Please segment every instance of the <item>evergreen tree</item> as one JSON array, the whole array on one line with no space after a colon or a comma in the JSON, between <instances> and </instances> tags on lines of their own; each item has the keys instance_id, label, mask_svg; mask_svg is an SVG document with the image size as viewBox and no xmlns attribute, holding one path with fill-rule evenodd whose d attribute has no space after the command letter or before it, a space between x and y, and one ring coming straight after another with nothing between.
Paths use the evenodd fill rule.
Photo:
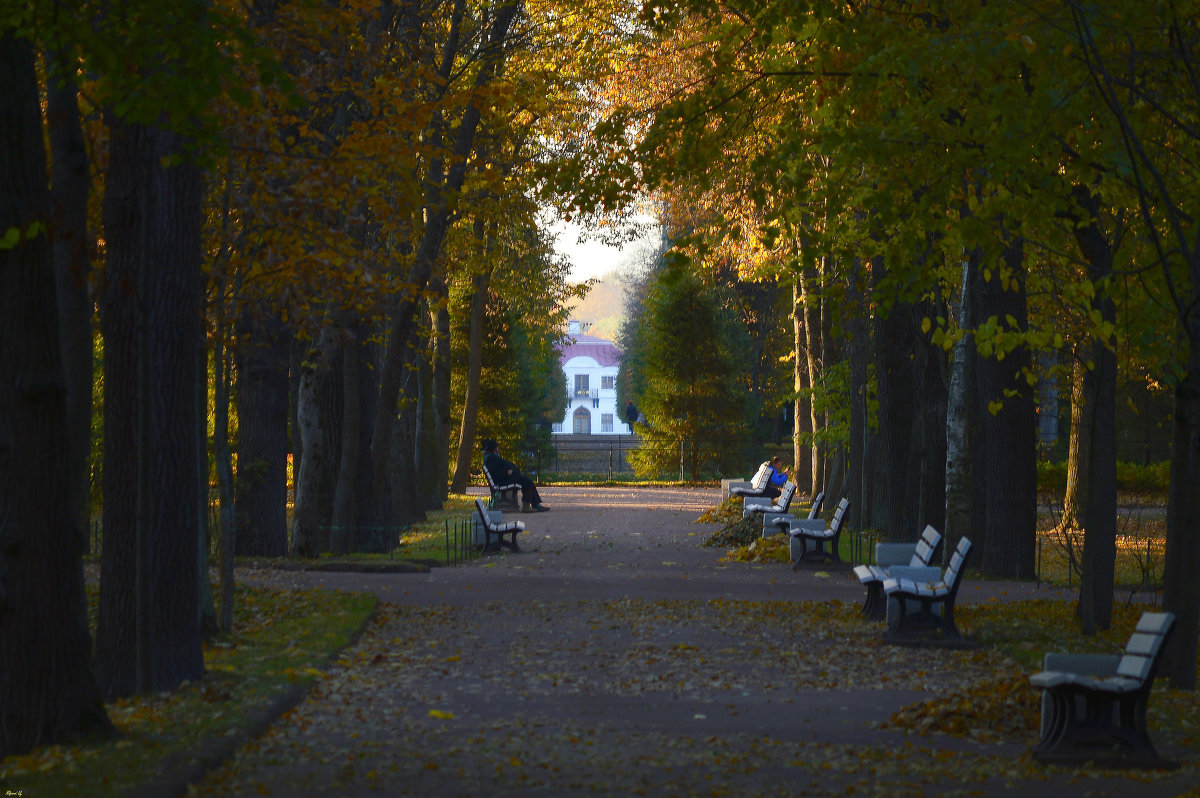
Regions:
<instances>
[{"instance_id":1,"label":"evergreen tree","mask_svg":"<svg viewBox=\"0 0 1200 798\"><path fill-rule=\"evenodd\" d=\"M727 310L731 299L715 287L704 283L690 268L686 259L678 256L670 258L651 283L644 310L644 384L640 408L648 423L637 428L643 437L642 449L629 455L636 472L643 477L656 475L679 463L684 477L693 480L716 468L729 468L736 459L744 433L750 424L744 363L748 337L735 314Z\"/></svg>"}]
</instances>

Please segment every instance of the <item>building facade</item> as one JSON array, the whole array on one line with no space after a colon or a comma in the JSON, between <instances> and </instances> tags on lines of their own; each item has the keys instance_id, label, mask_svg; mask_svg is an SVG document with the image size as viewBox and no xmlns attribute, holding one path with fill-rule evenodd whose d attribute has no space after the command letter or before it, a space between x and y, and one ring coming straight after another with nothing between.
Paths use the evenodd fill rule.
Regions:
<instances>
[{"instance_id":1,"label":"building facade","mask_svg":"<svg viewBox=\"0 0 1200 798\"><path fill-rule=\"evenodd\" d=\"M556 434L591 435L620 435L629 431L617 414L616 383L620 365L620 353L613 342L585 334L586 325L576 321L570 321L566 339L560 346L560 362L566 377L567 394L563 419L551 429Z\"/></svg>"}]
</instances>

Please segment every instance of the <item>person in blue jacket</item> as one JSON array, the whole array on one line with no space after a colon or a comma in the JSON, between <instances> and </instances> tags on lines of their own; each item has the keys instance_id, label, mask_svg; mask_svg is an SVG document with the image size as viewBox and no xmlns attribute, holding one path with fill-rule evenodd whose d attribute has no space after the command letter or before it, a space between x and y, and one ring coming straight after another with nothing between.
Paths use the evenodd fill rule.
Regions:
<instances>
[{"instance_id":1,"label":"person in blue jacket","mask_svg":"<svg viewBox=\"0 0 1200 798\"><path fill-rule=\"evenodd\" d=\"M769 463L770 472L766 486L764 488L764 495L768 498L774 499L780 496L782 488L790 478L786 470L782 464L781 458L777 455L772 457Z\"/></svg>"}]
</instances>

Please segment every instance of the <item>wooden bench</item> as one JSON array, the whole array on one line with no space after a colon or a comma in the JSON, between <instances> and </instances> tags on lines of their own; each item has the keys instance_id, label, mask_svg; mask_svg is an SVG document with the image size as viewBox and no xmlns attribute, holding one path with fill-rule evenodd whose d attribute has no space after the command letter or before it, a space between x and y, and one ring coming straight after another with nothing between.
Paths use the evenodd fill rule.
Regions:
<instances>
[{"instance_id":1,"label":"wooden bench","mask_svg":"<svg viewBox=\"0 0 1200 798\"><path fill-rule=\"evenodd\" d=\"M916 544L876 544L876 565L855 565L854 574L867 589L867 594L862 611L863 616L872 620L883 620L886 616L887 602L882 589L883 583L892 573L892 565L904 565L895 561L884 562L880 552L888 551L888 547L898 553L903 550L912 550L907 563L908 568L932 567L932 559L942 536L935 528L928 524Z\"/></svg>"},{"instance_id":2,"label":"wooden bench","mask_svg":"<svg viewBox=\"0 0 1200 798\"><path fill-rule=\"evenodd\" d=\"M794 520L798 520L796 516L786 513L763 512L763 537L773 534L784 532L787 525L775 523L780 519L786 519L789 523ZM819 491L813 499L805 520L813 521L819 518L823 505L824 493Z\"/></svg>"},{"instance_id":3,"label":"wooden bench","mask_svg":"<svg viewBox=\"0 0 1200 798\"><path fill-rule=\"evenodd\" d=\"M939 580L920 581L902 577L890 576L884 580L882 590L887 597L896 599L897 612L884 636L886 642L907 645L917 645L925 643L964 644L965 640L956 628L953 610L967 557L972 549L972 542L964 536L959 542L945 571ZM909 610L915 604L918 608L915 613Z\"/></svg>"},{"instance_id":4,"label":"wooden bench","mask_svg":"<svg viewBox=\"0 0 1200 798\"><path fill-rule=\"evenodd\" d=\"M476 497L475 502L478 513L479 521L485 537L483 551L488 551L493 548L492 544L494 539L497 549L507 546L514 552L519 551L516 539L517 534L525 530L525 526L521 521L505 522L496 522L492 520L482 498ZM504 539L507 534L510 538L507 544Z\"/></svg>"},{"instance_id":5,"label":"wooden bench","mask_svg":"<svg viewBox=\"0 0 1200 798\"><path fill-rule=\"evenodd\" d=\"M768 485L771 470L769 461L764 461L750 481L749 485L744 487L732 487L729 492L730 496L753 497L762 497L766 494L764 492Z\"/></svg>"},{"instance_id":6,"label":"wooden bench","mask_svg":"<svg viewBox=\"0 0 1200 798\"><path fill-rule=\"evenodd\" d=\"M499 484L493 477L485 465L483 471L488 484L491 495L489 505L493 508L505 507L515 510L521 510L520 487L519 483Z\"/></svg>"},{"instance_id":7,"label":"wooden bench","mask_svg":"<svg viewBox=\"0 0 1200 798\"><path fill-rule=\"evenodd\" d=\"M1044 691L1050 705L1042 730L1043 736L1033 753L1034 758L1045 763L1075 765L1090 761L1101 767L1170 769L1178 765L1160 757L1149 738L1146 720L1148 700L1161 653L1174 627L1175 616L1168 612L1144 612L1140 618L1121 656L1113 667L1111 657L1104 655L1047 655L1047 669L1030 677L1030 684Z\"/></svg>"},{"instance_id":8,"label":"wooden bench","mask_svg":"<svg viewBox=\"0 0 1200 798\"><path fill-rule=\"evenodd\" d=\"M744 502L743 519L757 513L787 513L794 495L797 489L797 485L789 479L783 487L778 497L773 500L765 498L746 498Z\"/></svg>"},{"instance_id":9,"label":"wooden bench","mask_svg":"<svg viewBox=\"0 0 1200 798\"><path fill-rule=\"evenodd\" d=\"M790 537L790 554L793 570L798 570L803 564L815 562L822 563L843 564L838 550L840 538L850 503L850 499L844 498L836 506L828 526L822 519L777 519L776 524L782 527L786 524L786 530Z\"/></svg>"}]
</instances>

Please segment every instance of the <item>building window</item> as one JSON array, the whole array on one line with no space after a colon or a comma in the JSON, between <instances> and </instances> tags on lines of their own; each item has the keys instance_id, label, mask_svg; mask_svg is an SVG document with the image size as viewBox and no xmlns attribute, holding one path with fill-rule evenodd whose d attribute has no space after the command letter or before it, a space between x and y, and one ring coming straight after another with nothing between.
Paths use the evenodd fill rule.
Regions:
<instances>
[{"instance_id":1,"label":"building window","mask_svg":"<svg viewBox=\"0 0 1200 798\"><path fill-rule=\"evenodd\" d=\"M552 427L552 433L561 433L563 426L561 423L555 423Z\"/></svg>"},{"instance_id":2,"label":"building window","mask_svg":"<svg viewBox=\"0 0 1200 798\"><path fill-rule=\"evenodd\" d=\"M605 390L615 390L615 376L609 375L601 377L601 388Z\"/></svg>"},{"instance_id":3,"label":"building window","mask_svg":"<svg viewBox=\"0 0 1200 798\"><path fill-rule=\"evenodd\" d=\"M572 428L573 434L586 435L591 435L591 414L585 407L580 407L574 413L572 417Z\"/></svg>"},{"instance_id":4,"label":"building window","mask_svg":"<svg viewBox=\"0 0 1200 798\"><path fill-rule=\"evenodd\" d=\"M599 398L593 398L592 403L593 401L593 408L598 410L599 406Z\"/></svg>"},{"instance_id":5,"label":"building window","mask_svg":"<svg viewBox=\"0 0 1200 798\"><path fill-rule=\"evenodd\" d=\"M602 414L601 419L601 431L607 433L613 432L613 414Z\"/></svg>"},{"instance_id":6,"label":"building window","mask_svg":"<svg viewBox=\"0 0 1200 798\"><path fill-rule=\"evenodd\" d=\"M589 375L585 374L577 374L575 377L575 396L578 397L582 396L585 397L589 395Z\"/></svg>"}]
</instances>

